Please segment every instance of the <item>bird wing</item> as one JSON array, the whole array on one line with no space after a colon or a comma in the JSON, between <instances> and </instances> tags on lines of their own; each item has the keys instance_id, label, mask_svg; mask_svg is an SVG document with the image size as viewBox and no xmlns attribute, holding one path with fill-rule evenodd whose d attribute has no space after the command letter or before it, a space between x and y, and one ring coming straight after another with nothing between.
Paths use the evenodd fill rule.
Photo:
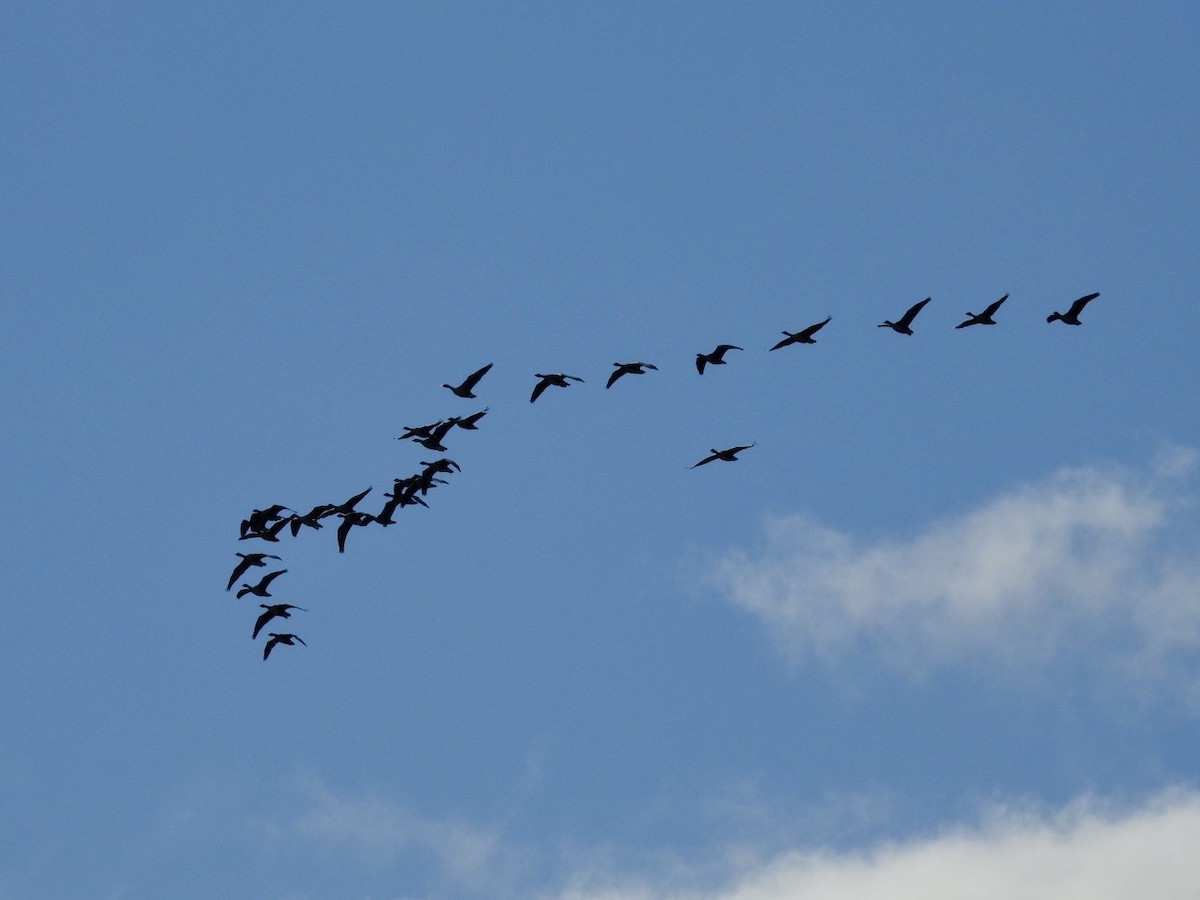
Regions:
<instances>
[{"instance_id":1,"label":"bird wing","mask_svg":"<svg viewBox=\"0 0 1200 900\"><path fill-rule=\"evenodd\" d=\"M472 390L480 380L492 367L494 363L489 363L476 371L466 378L460 387L468 391Z\"/></svg>"},{"instance_id":2,"label":"bird wing","mask_svg":"<svg viewBox=\"0 0 1200 900\"><path fill-rule=\"evenodd\" d=\"M718 459L720 454L714 453L693 464L690 468L695 468L706 464Z\"/></svg>"},{"instance_id":3,"label":"bird wing","mask_svg":"<svg viewBox=\"0 0 1200 900\"><path fill-rule=\"evenodd\" d=\"M301 638L297 635L294 634L290 636L303 645L307 646L306 642Z\"/></svg>"},{"instance_id":4,"label":"bird wing","mask_svg":"<svg viewBox=\"0 0 1200 900\"><path fill-rule=\"evenodd\" d=\"M269 607L257 618L252 635L252 640L256 639L261 629L265 624L278 615L277 608L273 606Z\"/></svg>"},{"instance_id":5,"label":"bird wing","mask_svg":"<svg viewBox=\"0 0 1200 900\"><path fill-rule=\"evenodd\" d=\"M709 359L709 357L701 352L696 355L695 364L696 368L699 374L703 375L705 366Z\"/></svg>"},{"instance_id":6,"label":"bird wing","mask_svg":"<svg viewBox=\"0 0 1200 900\"><path fill-rule=\"evenodd\" d=\"M921 310L932 298L928 297L923 300L918 302L908 309L904 315L897 324L904 327L910 326L912 322Z\"/></svg>"},{"instance_id":7,"label":"bird wing","mask_svg":"<svg viewBox=\"0 0 1200 900\"><path fill-rule=\"evenodd\" d=\"M260 588L265 588L278 576L287 572L289 570L281 569L270 573L262 578L258 586Z\"/></svg>"},{"instance_id":8,"label":"bird wing","mask_svg":"<svg viewBox=\"0 0 1200 900\"><path fill-rule=\"evenodd\" d=\"M226 591L230 590L239 577L247 571L253 564L248 558L244 558L236 565L230 577Z\"/></svg>"},{"instance_id":9,"label":"bird wing","mask_svg":"<svg viewBox=\"0 0 1200 900\"><path fill-rule=\"evenodd\" d=\"M545 390L549 386L550 382L548 378L544 377L534 386L529 402L533 403Z\"/></svg>"},{"instance_id":10,"label":"bird wing","mask_svg":"<svg viewBox=\"0 0 1200 900\"><path fill-rule=\"evenodd\" d=\"M270 654L272 649L279 641L278 637L272 636L271 638L264 647L263 659L266 660Z\"/></svg>"},{"instance_id":11,"label":"bird wing","mask_svg":"<svg viewBox=\"0 0 1200 900\"><path fill-rule=\"evenodd\" d=\"M627 373L628 369L625 368L623 364L614 364L618 366L610 375L606 384L606 389L611 388L615 381L623 375Z\"/></svg>"},{"instance_id":12,"label":"bird wing","mask_svg":"<svg viewBox=\"0 0 1200 900\"><path fill-rule=\"evenodd\" d=\"M795 342L801 335L800 333L794 334L784 331L782 333L787 336L778 342L772 347L770 349L771 351L776 350Z\"/></svg>"},{"instance_id":13,"label":"bird wing","mask_svg":"<svg viewBox=\"0 0 1200 900\"><path fill-rule=\"evenodd\" d=\"M829 316L824 320L809 326L802 331L799 335L800 337L809 338L831 321L832 316Z\"/></svg>"},{"instance_id":14,"label":"bird wing","mask_svg":"<svg viewBox=\"0 0 1200 900\"><path fill-rule=\"evenodd\" d=\"M1007 299L1009 295L1005 294L986 308L982 314L982 317L989 318L995 314Z\"/></svg>"},{"instance_id":15,"label":"bird wing","mask_svg":"<svg viewBox=\"0 0 1200 900\"><path fill-rule=\"evenodd\" d=\"M1095 292L1081 297L1074 301L1071 306L1068 315L1073 318L1078 316L1089 302L1099 296L1099 292Z\"/></svg>"}]
</instances>

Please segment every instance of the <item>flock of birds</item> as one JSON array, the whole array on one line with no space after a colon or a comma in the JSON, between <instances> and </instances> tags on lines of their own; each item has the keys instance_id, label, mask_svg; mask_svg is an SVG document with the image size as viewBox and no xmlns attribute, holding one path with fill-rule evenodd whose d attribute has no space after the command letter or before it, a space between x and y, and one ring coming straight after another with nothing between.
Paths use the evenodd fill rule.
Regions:
<instances>
[{"instance_id":1,"label":"flock of birds","mask_svg":"<svg viewBox=\"0 0 1200 900\"><path fill-rule=\"evenodd\" d=\"M303 513L279 504L253 510L240 524L238 540L258 540L277 544L286 529L295 538L303 528L321 530L325 520L340 519L336 532L339 553L344 553L347 537L354 528L374 524L385 527L395 523L394 514L404 506L427 506L426 497L435 487L449 482L443 476L462 470L454 460L442 457L421 462L422 470L411 475L394 479L392 491L383 493L386 501L376 514L356 509L372 490L371 486L339 503L321 503ZM435 453L447 452L444 441L454 429L475 430L488 411L488 407L467 416L451 416L426 425L406 426L396 440L410 440ZM264 552L236 552L238 560L227 582L227 591L253 568L267 568L269 560L281 561L281 556ZM261 603L251 636L256 640L266 625L277 619L290 619L293 611L308 611L287 602ZM536 402L549 387L566 388L585 379L561 372L537 373L529 403ZM795 344L816 344L815 335L831 321L831 315L797 332L782 331L784 337L768 349L774 351ZM289 570L280 567L263 575L256 583L242 582L236 596L272 599L270 589L274 581ZM618 380L628 375L643 375L658 368L644 361L615 362L604 387L611 389ZM1076 299L1065 312L1051 312L1046 321L1081 326L1080 314L1089 302L1099 296L1098 291ZM926 298L910 306L897 321L885 320L878 325L904 335L913 335L912 323L931 298ZM488 363L456 385L442 384L460 399L476 399L475 389L494 364ZM722 343L709 352L697 352L694 365L701 376L708 366L726 365L725 354L743 347ZM693 469L717 461L734 462L739 454L757 445L753 443L720 449L710 447L710 453L689 467ZM994 317L1008 298L1007 293L978 313L966 312L967 319L954 327L996 324ZM295 632L268 632L262 655L265 661L277 645L307 645Z\"/></svg>"}]
</instances>

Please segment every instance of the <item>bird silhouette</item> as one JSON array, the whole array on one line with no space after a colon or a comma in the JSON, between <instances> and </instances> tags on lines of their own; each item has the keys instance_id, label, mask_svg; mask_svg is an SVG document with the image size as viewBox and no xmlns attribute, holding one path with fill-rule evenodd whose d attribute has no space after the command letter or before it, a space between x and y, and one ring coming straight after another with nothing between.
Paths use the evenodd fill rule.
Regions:
<instances>
[{"instance_id":1,"label":"bird silhouette","mask_svg":"<svg viewBox=\"0 0 1200 900\"><path fill-rule=\"evenodd\" d=\"M485 409L466 417L450 417L447 421L460 428L467 430L477 430L477 421L487 414L489 408L485 406Z\"/></svg>"},{"instance_id":2,"label":"bird silhouette","mask_svg":"<svg viewBox=\"0 0 1200 900\"><path fill-rule=\"evenodd\" d=\"M737 461L737 454L756 445L756 441L749 445L744 445L731 447L723 450L719 450L715 448L711 448L711 454L689 467L694 468L705 465L717 460L733 462L731 461Z\"/></svg>"},{"instance_id":3,"label":"bird silhouette","mask_svg":"<svg viewBox=\"0 0 1200 900\"><path fill-rule=\"evenodd\" d=\"M264 531L271 523L281 518L279 514L284 511L293 512L283 505L275 504L265 509L256 509L245 519L240 524L240 535L245 536L250 533L256 533Z\"/></svg>"},{"instance_id":4,"label":"bird silhouette","mask_svg":"<svg viewBox=\"0 0 1200 900\"><path fill-rule=\"evenodd\" d=\"M706 364L717 365L725 365L724 354L730 350L741 350L744 349L735 345L725 344L720 344L714 350L709 353L697 353L695 363L698 373L703 375Z\"/></svg>"},{"instance_id":5,"label":"bird silhouette","mask_svg":"<svg viewBox=\"0 0 1200 900\"><path fill-rule=\"evenodd\" d=\"M611 387L622 376L628 374L645 374L645 369L657 370L657 366L649 363L642 362L618 363L612 364L617 368L610 375L606 384L606 389Z\"/></svg>"},{"instance_id":6,"label":"bird silhouette","mask_svg":"<svg viewBox=\"0 0 1200 900\"><path fill-rule=\"evenodd\" d=\"M252 635L252 639L255 639L263 626L276 617L290 618L291 613L288 611L294 609L302 611L307 611L306 609L286 603L279 604L258 604L266 611L257 618Z\"/></svg>"},{"instance_id":7,"label":"bird silhouette","mask_svg":"<svg viewBox=\"0 0 1200 900\"><path fill-rule=\"evenodd\" d=\"M250 568L256 566L265 567L267 558L279 560L280 556L263 553L239 553L235 554L241 558L234 568L227 585L227 592L231 589L234 582Z\"/></svg>"},{"instance_id":8,"label":"bird silhouette","mask_svg":"<svg viewBox=\"0 0 1200 900\"><path fill-rule=\"evenodd\" d=\"M914 334L911 328L912 322L924 306L932 299L928 297L923 300L915 304L906 311L899 321L895 322L886 320L877 327L888 327L901 334L910 335Z\"/></svg>"},{"instance_id":9,"label":"bird silhouette","mask_svg":"<svg viewBox=\"0 0 1200 900\"><path fill-rule=\"evenodd\" d=\"M416 426L404 426L404 433L394 439L399 440L426 438L432 435L435 429L445 424L443 420L439 420L431 424Z\"/></svg>"},{"instance_id":10,"label":"bird silhouette","mask_svg":"<svg viewBox=\"0 0 1200 900\"><path fill-rule=\"evenodd\" d=\"M960 329L974 325L992 325L996 324L993 318L994 314L998 311L1001 305L1005 302L1009 295L1007 293L984 309L982 313L976 314L968 311L965 314L970 318L954 327Z\"/></svg>"},{"instance_id":11,"label":"bird silhouette","mask_svg":"<svg viewBox=\"0 0 1200 900\"><path fill-rule=\"evenodd\" d=\"M262 530L249 530L240 535L239 540L260 539L270 542L279 542L278 534L290 521L290 517L285 518L281 517L273 521Z\"/></svg>"},{"instance_id":12,"label":"bird silhouette","mask_svg":"<svg viewBox=\"0 0 1200 900\"><path fill-rule=\"evenodd\" d=\"M1078 326L1082 324L1078 317L1086 305L1092 300L1099 296L1099 292L1095 292L1081 297L1074 301L1067 312L1065 314L1056 311L1047 317L1047 322L1051 323L1057 320L1064 322L1065 324Z\"/></svg>"},{"instance_id":13,"label":"bird silhouette","mask_svg":"<svg viewBox=\"0 0 1200 900\"><path fill-rule=\"evenodd\" d=\"M442 442L445 436L458 424L453 417L436 425L427 436L412 438L415 442L427 449L439 452L444 452L448 449Z\"/></svg>"},{"instance_id":14,"label":"bird silhouette","mask_svg":"<svg viewBox=\"0 0 1200 900\"><path fill-rule=\"evenodd\" d=\"M264 662L267 658L276 644L285 644L290 646L294 646L294 641L298 641L302 645L307 646L305 642L297 635L289 633L269 633L270 640L265 644L263 656Z\"/></svg>"},{"instance_id":15,"label":"bird silhouette","mask_svg":"<svg viewBox=\"0 0 1200 900\"><path fill-rule=\"evenodd\" d=\"M273 571L265 576L256 584L252 586L244 582L236 596L240 598L248 594L253 594L260 597L269 598L271 595L268 590L269 586L274 579L288 571L287 569Z\"/></svg>"},{"instance_id":16,"label":"bird silhouette","mask_svg":"<svg viewBox=\"0 0 1200 900\"><path fill-rule=\"evenodd\" d=\"M457 396L467 399L472 399L477 396L472 391L481 378L491 369L493 364L489 363L473 373L469 376L458 386L453 386L445 383L440 385L450 390Z\"/></svg>"},{"instance_id":17,"label":"bird silhouette","mask_svg":"<svg viewBox=\"0 0 1200 900\"><path fill-rule=\"evenodd\" d=\"M772 351L796 343L812 344L816 342L813 335L831 321L831 315L824 320L811 325L799 332L793 333L783 330L784 338L769 349Z\"/></svg>"},{"instance_id":18,"label":"bird silhouette","mask_svg":"<svg viewBox=\"0 0 1200 900\"><path fill-rule=\"evenodd\" d=\"M539 379L532 392L529 403L535 402L542 393L550 386L569 387L572 381L581 383L585 380L579 377L562 373L536 373L535 377Z\"/></svg>"},{"instance_id":19,"label":"bird silhouette","mask_svg":"<svg viewBox=\"0 0 1200 900\"><path fill-rule=\"evenodd\" d=\"M344 553L346 537L353 526L364 526L376 520L372 514L358 511L336 513L343 519L337 530L337 540L340 553Z\"/></svg>"}]
</instances>

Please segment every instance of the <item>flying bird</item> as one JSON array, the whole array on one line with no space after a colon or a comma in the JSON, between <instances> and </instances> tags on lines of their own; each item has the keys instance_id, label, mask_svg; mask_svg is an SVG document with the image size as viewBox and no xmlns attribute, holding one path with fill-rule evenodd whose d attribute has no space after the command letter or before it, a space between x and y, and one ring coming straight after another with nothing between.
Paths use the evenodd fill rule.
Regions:
<instances>
[{"instance_id":1,"label":"flying bird","mask_svg":"<svg viewBox=\"0 0 1200 900\"><path fill-rule=\"evenodd\" d=\"M485 407L485 409L466 417L450 417L447 421L460 428L468 430L477 430L477 421L487 414L489 408Z\"/></svg>"},{"instance_id":2,"label":"flying bird","mask_svg":"<svg viewBox=\"0 0 1200 900\"><path fill-rule=\"evenodd\" d=\"M756 445L756 441L750 445L745 445L732 447L722 450L711 448L711 454L694 464L689 468L695 468L717 460L733 462L731 461L737 461L737 454Z\"/></svg>"},{"instance_id":3,"label":"flying bird","mask_svg":"<svg viewBox=\"0 0 1200 900\"><path fill-rule=\"evenodd\" d=\"M257 538L270 542L279 542L278 534L291 521L290 517L283 518L281 517L272 522L262 530L246 530L239 538L239 540L245 540Z\"/></svg>"},{"instance_id":4,"label":"flying bird","mask_svg":"<svg viewBox=\"0 0 1200 900\"><path fill-rule=\"evenodd\" d=\"M353 511L336 513L344 519L337 529L337 537L339 553L344 553L346 537L353 526L364 526L376 520L371 513Z\"/></svg>"},{"instance_id":5,"label":"flying bird","mask_svg":"<svg viewBox=\"0 0 1200 900\"><path fill-rule=\"evenodd\" d=\"M430 437L434 431L436 429L444 424L443 420L439 420L431 424L416 426L404 426L404 433L395 439L398 440L425 438Z\"/></svg>"},{"instance_id":6,"label":"flying bird","mask_svg":"<svg viewBox=\"0 0 1200 900\"><path fill-rule=\"evenodd\" d=\"M831 315L824 320L811 325L799 332L793 333L783 330L784 338L769 349L772 351L796 343L812 344L816 342L813 335L831 321Z\"/></svg>"},{"instance_id":7,"label":"flying bird","mask_svg":"<svg viewBox=\"0 0 1200 900\"><path fill-rule=\"evenodd\" d=\"M448 449L442 442L448 433L458 424L453 417L436 425L432 430L429 435L419 438L414 437L414 441L427 449L439 452L444 452ZM464 426L469 428L474 426Z\"/></svg>"},{"instance_id":8,"label":"flying bird","mask_svg":"<svg viewBox=\"0 0 1200 900\"><path fill-rule=\"evenodd\" d=\"M283 505L275 504L265 509L256 509L245 519L240 524L240 536L245 537L251 532L258 533L263 531L273 522L281 518L280 513L284 511L293 512Z\"/></svg>"},{"instance_id":9,"label":"flying bird","mask_svg":"<svg viewBox=\"0 0 1200 900\"><path fill-rule=\"evenodd\" d=\"M569 387L571 381L582 383L585 380L579 377L562 373L536 373L535 377L539 379L538 383L534 386L530 399L531 404L550 386Z\"/></svg>"},{"instance_id":10,"label":"flying bird","mask_svg":"<svg viewBox=\"0 0 1200 900\"><path fill-rule=\"evenodd\" d=\"M606 389L611 388L617 379L627 374L645 374L645 369L657 370L656 366L649 363L641 362L619 363L612 364L617 368L610 375L606 384Z\"/></svg>"},{"instance_id":11,"label":"flying bird","mask_svg":"<svg viewBox=\"0 0 1200 900\"><path fill-rule=\"evenodd\" d=\"M297 635L289 633L268 633L270 638L264 647L263 659L266 660L276 644L285 644L291 646L295 646L294 641L298 641L302 645L307 646L305 642Z\"/></svg>"},{"instance_id":12,"label":"flying bird","mask_svg":"<svg viewBox=\"0 0 1200 900\"><path fill-rule=\"evenodd\" d=\"M257 584L252 586L244 582L236 596L240 598L248 594L253 594L260 597L269 598L271 595L268 590L269 586L274 579L288 571L285 569L272 572L264 576Z\"/></svg>"},{"instance_id":13,"label":"flying bird","mask_svg":"<svg viewBox=\"0 0 1200 900\"><path fill-rule=\"evenodd\" d=\"M229 579L227 587L227 592L231 589L234 582L244 574L250 567L257 566L264 567L268 564L264 560L268 558L279 560L280 556L264 553L241 553L239 552L235 554L241 558L239 562L235 567Z\"/></svg>"},{"instance_id":14,"label":"flying bird","mask_svg":"<svg viewBox=\"0 0 1200 900\"><path fill-rule=\"evenodd\" d=\"M735 345L725 344L720 344L711 352L707 354L703 353L697 353L695 362L698 373L703 375L706 364L719 365L725 365L724 354L730 350L741 350L744 349Z\"/></svg>"},{"instance_id":15,"label":"flying bird","mask_svg":"<svg viewBox=\"0 0 1200 900\"><path fill-rule=\"evenodd\" d=\"M343 515L353 513L357 504L372 490L372 486L353 496L342 503L330 506L328 510L322 514L321 518L334 515Z\"/></svg>"},{"instance_id":16,"label":"flying bird","mask_svg":"<svg viewBox=\"0 0 1200 900\"><path fill-rule=\"evenodd\" d=\"M276 617L290 618L291 613L288 611L294 609L302 611L307 611L306 609L286 603L279 604L258 604L266 611L260 615L256 621L252 635L252 639L255 639L263 626Z\"/></svg>"},{"instance_id":17,"label":"flying bird","mask_svg":"<svg viewBox=\"0 0 1200 900\"><path fill-rule=\"evenodd\" d=\"M955 327L959 329L974 325L992 325L996 324L993 318L994 314L998 311L1001 305L1005 302L1009 295L1006 294L988 306L983 312L976 314L969 311L965 313L969 318Z\"/></svg>"},{"instance_id":18,"label":"flying bird","mask_svg":"<svg viewBox=\"0 0 1200 900\"><path fill-rule=\"evenodd\" d=\"M886 320L877 327L888 327L901 334L910 335L914 334L911 328L912 322L924 306L932 299L928 297L923 300L915 304L906 311L899 321L895 322Z\"/></svg>"},{"instance_id":19,"label":"flying bird","mask_svg":"<svg viewBox=\"0 0 1200 900\"><path fill-rule=\"evenodd\" d=\"M1061 321L1069 325L1078 325L1082 324L1078 317L1086 305L1092 300L1099 296L1099 291L1079 298L1073 302L1066 314L1055 311L1047 318L1047 322L1051 323L1057 320Z\"/></svg>"},{"instance_id":20,"label":"flying bird","mask_svg":"<svg viewBox=\"0 0 1200 900\"><path fill-rule=\"evenodd\" d=\"M491 369L493 364L489 363L473 373L469 376L458 386L453 386L445 383L440 385L449 389L457 396L467 399L472 399L477 396L472 392L476 385L485 374Z\"/></svg>"}]
</instances>

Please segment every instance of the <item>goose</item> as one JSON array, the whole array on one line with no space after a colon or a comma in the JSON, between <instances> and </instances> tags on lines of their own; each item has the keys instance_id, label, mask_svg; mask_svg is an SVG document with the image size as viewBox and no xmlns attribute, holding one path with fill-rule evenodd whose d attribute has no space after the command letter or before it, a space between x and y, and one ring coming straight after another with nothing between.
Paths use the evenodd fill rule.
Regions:
<instances>
[{"instance_id":1,"label":"goose","mask_svg":"<svg viewBox=\"0 0 1200 900\"><path fill-rule=\"evenodd\" d=\"M291 613L288 611L294 609L302 611L307 611L306 609L286 603L279 604L258 604L266 611L258 616L252 635L252 639L256 639L258 634L263 626L268 622L277 617L290 618Z\"/></svg>"},{"instance_id":2,"label":"goose","mask_svg":"<svg viewBox=\"0 0 1200 900\"><path fill-rule=\"evenodd\" d=\"M270 542L279 542L278 534L283 528L289 524L290 518L278 518L262 530L252 531L247 531L240 536L238 540L245 540L258 538Z\"/></svg>"},{"instance_id":3,"label":"goose","mask_svg":"<svg viewBox=\"0 0 1200 900\"><path fill-rule=\"evenodd\" d=\"M252 586L244 582L236 596L240 598L248 594L253 594L260 597L269 598L271 595L268 590L269 586L274 579L288 571L287 569L272 572L264 576L257 584Z\"/></svg>"},{"instance_id":4,"label":"goose","mask_svg":"<svg viewBox=\"0 0 1200 900\"><path fill-rule=\"evenodd\" d=\"M465 399L474 399L476 396L473 392L474 387L485 374L491 369L493 364L489 363L468 376L459 386L453 386L445 383L440 385L452 391L455 395Z\"/></svg>"},{"instance_id":5,"label":"goose","mask_svg":"<svg viewBox=\"0 0 1200 900\"><path fill-rule=\"evenodd\" d=\"M1009 295L1006 294L988 306L983 312L976 314L969 311L965 313L969 318L955 327L959 329L974 325L992 325L996 324L993 317L1003 303L1005 302Z\"/></svg>"},{"instance_id":6,"label":"goose","mask_svg":"<svg viewBox=\"0 0 1200 900\"><path fill-rule=\"evenodd\" d=\"M307 646L305 642L297 635L289 633L268 633L270 638L264 648L263 659L266 660L276 644L285 644L290 646L294 646L294 641L298 641L302 645Z\"/></svg>"},{"instance_id":7,"label":"goose","mask_svg":"<svg viewBox=\"0 0 1200 900\"><path fill-rule=\"evenodd\" d=\"M582 383L585 379L563 373L536 373L535 377L539 379L538 383L534 386L529 402L533 403L550 386L569 387L571 381Z\"/></svg>"},{"instance_id":8,"label":"goose","mask_svg":"<svg viewBox=\"0 0 1200 900\"><path fill-rule=\"evenodd\" d=\"M611 388L617 379L627 374L645 374L645 369L657 370L656 366L650 363L640 362L620 363L618 362L613 364L617 368L610 375L606 384L606 389Z\"/></svg>"},{"instance_id":9,"label":"goose","mask_svg":"<svg viewBox=\"0 0 1200 900\"><path fill-rule=\"evenodd\" d=\"M703 353L697 353L695 362L698 373L703 375L706 364L717 365L725 365L724 354L730 350L741 350L744 349L735 345L725 344L720 344L714 350L707 354Z\"/></svg>"},{"instance_id":10,"label":"goose","mask_svg":"<svg viewBox=\"0 0 1200 900\"><path fill-rule=\"evenodd\" d=\"M416 426L404 426L404 433L394 439L400 440L424 438L430 437L433 431L444 424L444 420L439 420L431 424Z\"/></svg>"},{"instance_id":11,"label":"goose","mask_svg":"<svg viewBox=\"0 0 1200 900\"><path fill-rule=\"evenodd\" d=\"M695 468L717 460L728 461L737 461L737 454L756 445L756 441L749 445L745 445L732 447L722 450L711 448L711 454L691 466L690 468Z\"/></svg>"},{"instance_id":12,"label":"goose","mask_svg":"<svg viewBox=\"0 0 1200 900\"><path fill-rule=\"evenodd\" d=\"M467 430L477 430L477 423L482 417L486 415L490 407L485 407L484 409L469 416L465 417L451 417L448 421L460 428Z\"/></svg>"},{"instance_id":13,"label":"goose","mask_svg":"<svg viewBox=\"0 0 1200 900\"><path fill-rule=\"evenodd\" d=\"M792 344L797 343L813 344L816 343L813 335L831 321L831 315L824 320L811 325L799 332L793 333L783 330L784 338L769 349L773 351Z\"/></svg>"},{"instance_id":14,"label":"goose","mask_svg":"<svg viewBox=\"0 0 1200 900\"><path fill-rule=\"evenodd\" d=\"M429 436L419 439L413 439L424 448L438 452L446 452L448 448L441 442L445 437L457 424L453 418L451 418L441 423L433 430Z\"/></svg>"},{"instance_id":15,"label":"goose","mask_svg":"<svg viewBox=\"0 0 1200 900\"><path fill-rule=\"evenodd\" d=\"M245 519L241 522L240 533L243 537L250 532L260 532L267 528L271 523L281 518L280 513L284 511L293 512L283 505L275 504L265 509L256 509Z\"/></svg>"},{"instance_id":16,"label":"goose","mask_svg":"<svg viewBox=\"0 0 1200 900\"><path fill-rule=\"evenodd\" d=\"M443 458L431 461L421 461L420 464L425 467L427 472L440 472L449 474L455 471L461 471L461 467L454 460L447 458Z\"/></svg>"},{"instance_id":17,"label":"goose","mask_svg":"<svg viewBox=\"0 0 1200 900\"><path fill-rule=\"evenodd\" d=\"M337 530L337 537L339 553L344 553L345 541L350 529L355 526L364 526L376 520L372 514L356 511L336 513L343 519Z\"/></svg>"},{"instance_id":18,"label":"goose","mask_svg":"<svg viewBox=\"0 0 1200 900\"><path fill-rule=\"evenodd\" d=\"M1099 292L1095 292L1081 297L1074 301L1066 313L1054 312L1047 318L1047 322L1051 323L1057 320L1061 321L1066 324L1078 326L1082 324L1078 317L1086 305L1092 300L1099 296Z\"/></svg>"},{"instance_id":19,"label":"goose","mask_svg":"<svg viewBox=\"0 0 1200 900\"><path fill-rule=\"evenodd\" d=\"M280 556L264 553L239 553L235 554L241 558L233 570L228 582L227 591L231 590L233 583L246 572L249 568L254 566L265 567L267 558L279 560Z\"/></svg>"},{"instance_id":20,"label":"goose","mask_svg":"<svg viewBox=\"0 0 1200 900\"><path fill-rule=\"evenodd\" d=\"M888 327L901 334L912 335L911 323L924 306L932 299L928 297L923 300L915 304L906 311L899 321L895 322L886 320L877 327Z\"/></svg>"},{"instance_id":21,"label":"goose","mask_svg":"<svg viewBox=\"0 0 1200 900\"><path fill-rule=\"evenodd\" d=\"M357 504L372 490L372 486L353 496L342 503L333 505L329 507L328 511L322 514L322 518L334 515L343 515L353 513Z\"/></svg>"}]
</instances>

